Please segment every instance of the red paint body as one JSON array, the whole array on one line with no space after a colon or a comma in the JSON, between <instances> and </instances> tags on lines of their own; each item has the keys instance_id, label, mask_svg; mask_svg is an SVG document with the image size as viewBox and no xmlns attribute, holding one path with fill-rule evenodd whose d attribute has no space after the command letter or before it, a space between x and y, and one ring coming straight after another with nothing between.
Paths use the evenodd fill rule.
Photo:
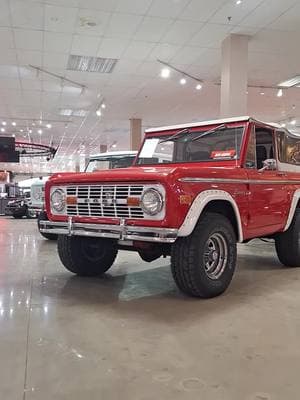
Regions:
<instances>
[{"instance_id":1,"label":"red paint body","mask_svg":"<svg viewBox=\"0 0 300 400\"><path fill-rule=\"evenodd\" d=\"M46 184L46 208L49 219L53 221L66 221L68 217L51 215L49 197L50 187L54 185L117 183L162 183L166 190L166 214L163 221L156 221L144 219L140 220L128 219L127 225L179 228L183 222L190 207L188 204L180 204L179 195L189 195L193 199L204 190L217 189L228 192L236 202L240 213L243 231L244 240L255 237L264 236L283 230L286 224L293 194L295 190L300 188L299 182L300 174L296 173L273 171L261 171L243 168L250 133L253 126L258 124L251 121L246 120L242 122L227 123L227 127L237 127L244 126L245 130L239 160L218 160L210 162L197 162L162 164L150 166L133 166L128 168L88 173L77 173L55 174ZM112 218L73 217L75 222L118 224L120 219ZM244 180L237 183L223 182L202 182L196 183L180 182L179 178L187 178L230 179ZM176 133L179 129L167 130L160 133L147 133L146 137L161 136ZM190 128L190 132L211 129L213 125ZM276 130L268 125L260 124L258 126ZM247 182L255 179L256 183ZM259 181L264 181L264 184L259 184ZM288 179L289 183L283 183ZM282 179L282 184L278 183Z\"/></svg>"}]
</instances>

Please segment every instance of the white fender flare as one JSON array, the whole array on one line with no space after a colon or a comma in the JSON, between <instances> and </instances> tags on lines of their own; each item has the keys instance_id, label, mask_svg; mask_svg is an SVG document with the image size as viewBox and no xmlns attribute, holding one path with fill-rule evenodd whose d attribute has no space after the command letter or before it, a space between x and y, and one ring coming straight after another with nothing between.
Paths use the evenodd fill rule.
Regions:
<instances>
[{"instance_id":1,"label":"white fender flare","mask_svg":"<svg viewBox=\"0 0 300 400\"><path fill-rule=\"evenodd\" d=\"M300 189L298 189L294 192L288 217L286 224L284 228L284 231L286 231L290 226L294 217L297 205L300 199Z\"/></svg>"},{"instance_id":2,"label":"white fender flare","mask_svg":"<svg viewBox=\"0 0 300 400\"><path fill-rule=\"evenodd\" d=\"M228 192L220 190L207 190L202 192L196 197L191 206L187 214L183 223L179 229L178 234L179 237L184 237L190 235L193 231L202 212L207 204L212 201L217 200L224 200L228 202L232 205L236 218L237 222L238 234L238 241L241 242L243 241L243 233L241 219L239 210L237 204L233 198ZM300 190L299 193L300 196Z\"/></svg>"}]
</instances>

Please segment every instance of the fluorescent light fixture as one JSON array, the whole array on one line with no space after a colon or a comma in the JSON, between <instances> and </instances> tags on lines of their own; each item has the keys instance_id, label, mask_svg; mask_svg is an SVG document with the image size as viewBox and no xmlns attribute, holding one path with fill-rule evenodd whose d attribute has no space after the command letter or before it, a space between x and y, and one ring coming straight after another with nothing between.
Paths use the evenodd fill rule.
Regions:
<instances>
[{"instance_id":1,"label":"fluorescent light fixture","mask_svg":"<svg viewBox=\"0 0 300 400\"><path fill-rule=\"evenodd\" d=\"M67 69L68 70L78 71L85 72L110 73L112 72L118 60L119 59L107 58L95 57L75 55L70 55L68 60Z\"/></svg>"},{"instance_id":2,"label":"fluorescent light fixture","mask_svg":"<svg viewBox=\"0 0 300 400\"><path fill-rule=\"evenodd\" d=\"M71 109L60 109L59 114L63 116L68 116L85 117L88 113L88 111L87 110L79 109L75 110Z\"/></svg>"},{"instance_id":3,"label":"fluorescent light fixture","mask_svg":"<svg viewBox=\"0 0 300 400\"><path fill-rule=\"evenodd\" d=\"M186 80L184 77L180 79L180 83L181 85L185 85L187 81Z\"/></svg>"},{"instance_id":4,"label":"fluorescent light fixture","mask_svg":"<svg viewBox=\"0 0 300 400\"><path fill-rule=\"evenodd\" d=\"M169 78L170 76L170 69L168 68L164 68L161 70L161 74L160 74L162 78Z\"/></svg>"},{"instance_id":5,"label":"fluorescent light fixture","mask_svg":"<svg viewBox=\"0 0 300 400\"><path fill-rule=\"evenodd\" d=\"M287 88L295 86L299 86L300 84L300 74L278 84L277 86L282 87L287 87Z\"/></svg>"},{"instance_id":6,"label":"fluorescent light fixture","mask_svg":"<svg viewBox=\"0 0 300 400\"><path fill-rule=\"evenodd\" d=\"M201 90L202 89L202 85L200 83L196 85L196 90Z\"/></svg>"},{"instance_id":7,"label":"fluorescent light fixture","mask_svg":"<svg viewBox=\"0 0 300 400\"><path fill-rule=\"evenodd\" d=\"M283 90L280 88L277 93L277 97L282 97L283 95Z\"/></svg>"},{"instance_id":8,"label":"fluorescent light fixture","mask_svg":"<svg viewBox=\"0 0 300 400\"><path fill-rule=\"evenodd\" d=\"M266 94L265 93L262 89L260 92L260 96L261 94L262 96Z\"/></svg>"}]
</instances>

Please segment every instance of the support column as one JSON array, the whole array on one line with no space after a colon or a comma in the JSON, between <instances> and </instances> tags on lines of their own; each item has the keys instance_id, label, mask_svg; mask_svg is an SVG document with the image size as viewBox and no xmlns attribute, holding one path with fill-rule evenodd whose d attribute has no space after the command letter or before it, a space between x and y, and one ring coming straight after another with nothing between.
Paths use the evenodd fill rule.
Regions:
<instances>
[{"instance_id":1,"label":"support column","mask_svg":"<svg viewBox=\"0 0 300 400\"><path fill-rule=\"evenodd\" d=\"M140 119L130 119L130 150L139 150L142 138L142 120Z\"/></svg>"},{"instance_id":2,"label":"support column","mask_svg":"<svg viewBox=\"0 0 300 400\"><path fill-rule=\"evenodd\" d=\"M222 42L222 61L221 84L221 117L225 117L242 116L247 115L247 100L248 68L248 45L249 37L245 35L231 34Z\"/></svg>"}]
</instances>

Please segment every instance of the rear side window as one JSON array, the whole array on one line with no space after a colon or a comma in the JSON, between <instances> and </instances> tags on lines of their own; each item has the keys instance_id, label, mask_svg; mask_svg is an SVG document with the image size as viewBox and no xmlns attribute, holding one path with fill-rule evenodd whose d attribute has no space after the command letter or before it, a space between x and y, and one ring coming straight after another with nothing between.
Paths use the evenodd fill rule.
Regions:
<instances>
[{"instance_id":1,"label":"rear side window","mask_svg":"<svg viewBox=\"0 0 300 400\"><path fill-rule=\"evenodd\" d=\"M280 131L278 131L276 137L277 135L277 143L279 159L280 162L285 163L296 165L300 165L300 138L289 136L284 132Z\"/></svg>"}]
</instances>

